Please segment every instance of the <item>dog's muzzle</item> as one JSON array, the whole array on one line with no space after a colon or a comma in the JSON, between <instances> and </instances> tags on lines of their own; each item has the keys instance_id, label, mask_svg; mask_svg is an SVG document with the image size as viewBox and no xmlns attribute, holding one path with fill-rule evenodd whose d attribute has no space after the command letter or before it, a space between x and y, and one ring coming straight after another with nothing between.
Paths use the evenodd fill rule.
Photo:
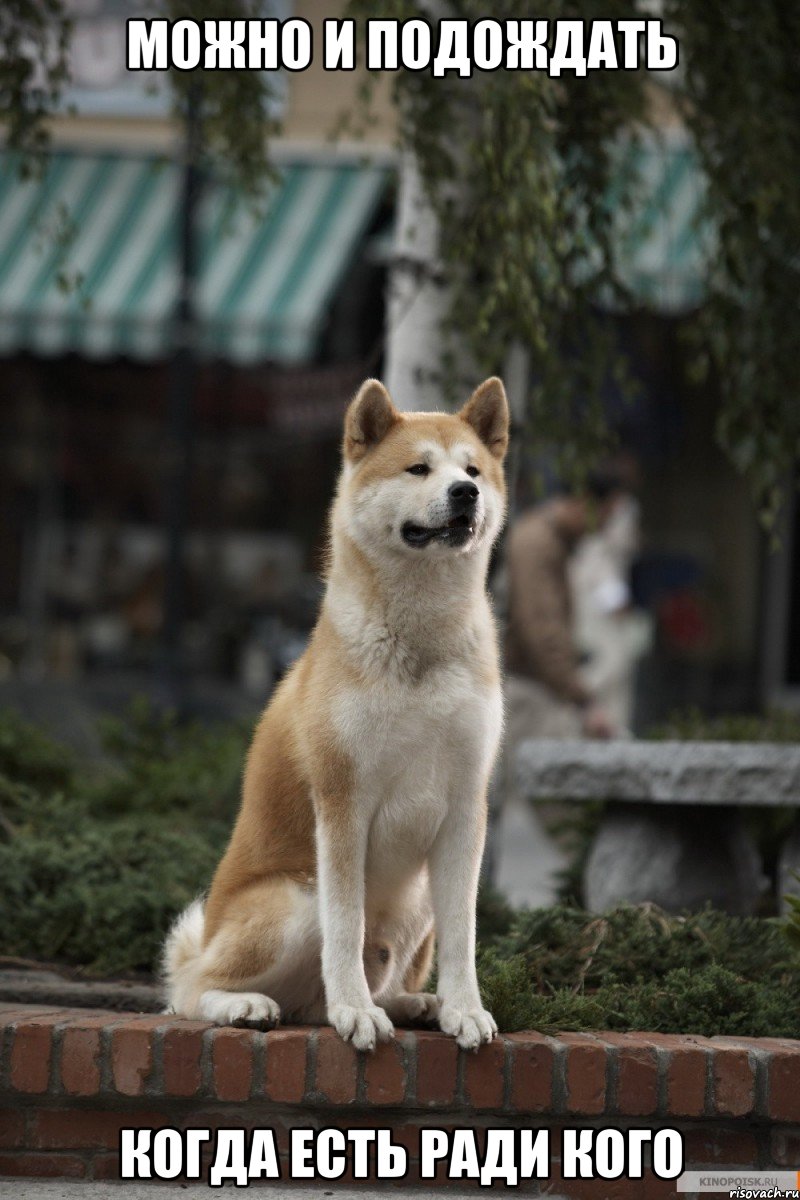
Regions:
<instances>
[{"instance_id":1,"label":"dog's muzzle","mask_svg":"<svg viewBox=\"0 0 800 1200\"><path fill-rule=\"evenodd\" d=\"M402 527L401 532L404 542L413 547L422 548L435 541L458 548L466 544L474 535L477 529L477 506L480 493L478 487L470 481L458 481L448 487L448 506L450 515L444 525L434 526L423 526L407 521Z\"/></svg>"}]
</instances>

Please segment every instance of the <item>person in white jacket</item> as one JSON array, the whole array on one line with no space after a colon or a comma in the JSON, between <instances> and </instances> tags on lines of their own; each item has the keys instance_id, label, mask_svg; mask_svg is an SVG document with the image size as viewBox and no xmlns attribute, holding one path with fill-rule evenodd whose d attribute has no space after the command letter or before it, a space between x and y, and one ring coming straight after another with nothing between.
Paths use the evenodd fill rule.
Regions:
<instances>
[{"instance_id":1,"label":"person in white jacket","mask_svg":"<svg viewBox=\"0 0 800 1200\"><path fill-rule=\"evenodd\" d=\"M575 639L581 661L580 673L585 684L620 733L631 730L637 664L647 651L652 640L652 622L648 615L632 605L630 582L631 564L639 549L641 539L639 502L631 493L616 496L612 512L603 526L583 539L570 562L570 579L573 603Z\"/></svg>"}]
</instances>

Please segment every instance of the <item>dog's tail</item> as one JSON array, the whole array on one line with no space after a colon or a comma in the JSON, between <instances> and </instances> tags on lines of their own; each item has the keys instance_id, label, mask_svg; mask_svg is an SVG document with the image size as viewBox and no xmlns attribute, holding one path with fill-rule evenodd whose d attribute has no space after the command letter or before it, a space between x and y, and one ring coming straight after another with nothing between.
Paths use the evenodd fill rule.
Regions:
<instances>
[{"instance_id":1,"label":"dog's tail","mask_svg":"<svg viewBox=\"0 0 800 1200\"><path fill-rule=\"evenodd\" d=\"M204 900L198 897L175 920L166 937L161 962L161 974L168 1010L191 1016L187 1009L193 1007L188 1000L187 992L194 992L192 986L203 948L204 922Z\"/></svg>"}]
</instances>

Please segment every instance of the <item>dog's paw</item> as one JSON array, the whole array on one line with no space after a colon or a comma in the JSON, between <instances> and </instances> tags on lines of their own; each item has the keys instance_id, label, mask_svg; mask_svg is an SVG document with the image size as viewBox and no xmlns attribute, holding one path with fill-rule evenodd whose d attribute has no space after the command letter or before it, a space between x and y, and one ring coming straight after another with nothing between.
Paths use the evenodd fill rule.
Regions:
<instances>
[{"instance_id":1,"label":"dog's paw","mask_svg":"<svg viewBox=\"0 0 800 1200\"><path fill-rule=\"evenodd\" d=\"M411 1022L435 1022L439 1014L439 1002L437 996L431 993L400 993L386 1002L386 1011L395 1023L400 1024Z\"/></svg>"},{"instance_id":2,"label":"dog's paw","mask_svg":"<svg viewBox=\"0 0 800 1200\"><path fill-rule=\"evenodd\" d=\"M443 1002L439 1012L439 1024L442 1031L454 1037L461 1048L468 1050L476 1050L482 1042L490 1042L497 1033L497 1026L491 1014L480 1007L463 1008Z\"/></svg>"},{"instance_id":3,"label":"dog's paw","mask_svg":"<svg viewBox=\"0 0 800 1200\"><path fill-rule=\"evenodd\" d=\"M280 1009L277 1003L268 996L258 993L241 993L218 990L204 992L200 1000L200 1010L203 1018L216 1024L242 1026L262 1029L275 1027L280 1019Z\"/></svg>"},{"instance_id":4,"label":"dog's paw","mask_svg":"<svg viewBox=\"0 0 800 1200\"><path fill-rule=\"evenodd\" d=\"M385 1011L381 1007L373 1006L356 1007L344 1004L334 1004L328 1008L328 1018L330 1023L345 1041L350 1041L356 1049L363 1051L374 1050L377 1041L387 1041L395 1035L392 1023Z\"/></svg>"}]
</instances>

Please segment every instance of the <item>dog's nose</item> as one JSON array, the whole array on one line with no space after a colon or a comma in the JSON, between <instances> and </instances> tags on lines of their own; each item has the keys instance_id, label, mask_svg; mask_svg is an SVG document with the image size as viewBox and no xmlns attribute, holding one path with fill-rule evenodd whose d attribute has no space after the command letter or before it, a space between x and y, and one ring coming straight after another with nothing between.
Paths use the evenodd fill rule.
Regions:
<instances>
[{"instance_id":1,"label":"dog's nose","mask_svg":"<svg viewBox=\"0 0 800 1200\"><path fill-rule=\"evenodd\" d=\"M479 493L479 488L472 482L467 480L465 481L459 481L451 484L448 490L448 494L452 507L464 510L468 509L473 506L477 500Z\"/></svg>"}]
</instances>

